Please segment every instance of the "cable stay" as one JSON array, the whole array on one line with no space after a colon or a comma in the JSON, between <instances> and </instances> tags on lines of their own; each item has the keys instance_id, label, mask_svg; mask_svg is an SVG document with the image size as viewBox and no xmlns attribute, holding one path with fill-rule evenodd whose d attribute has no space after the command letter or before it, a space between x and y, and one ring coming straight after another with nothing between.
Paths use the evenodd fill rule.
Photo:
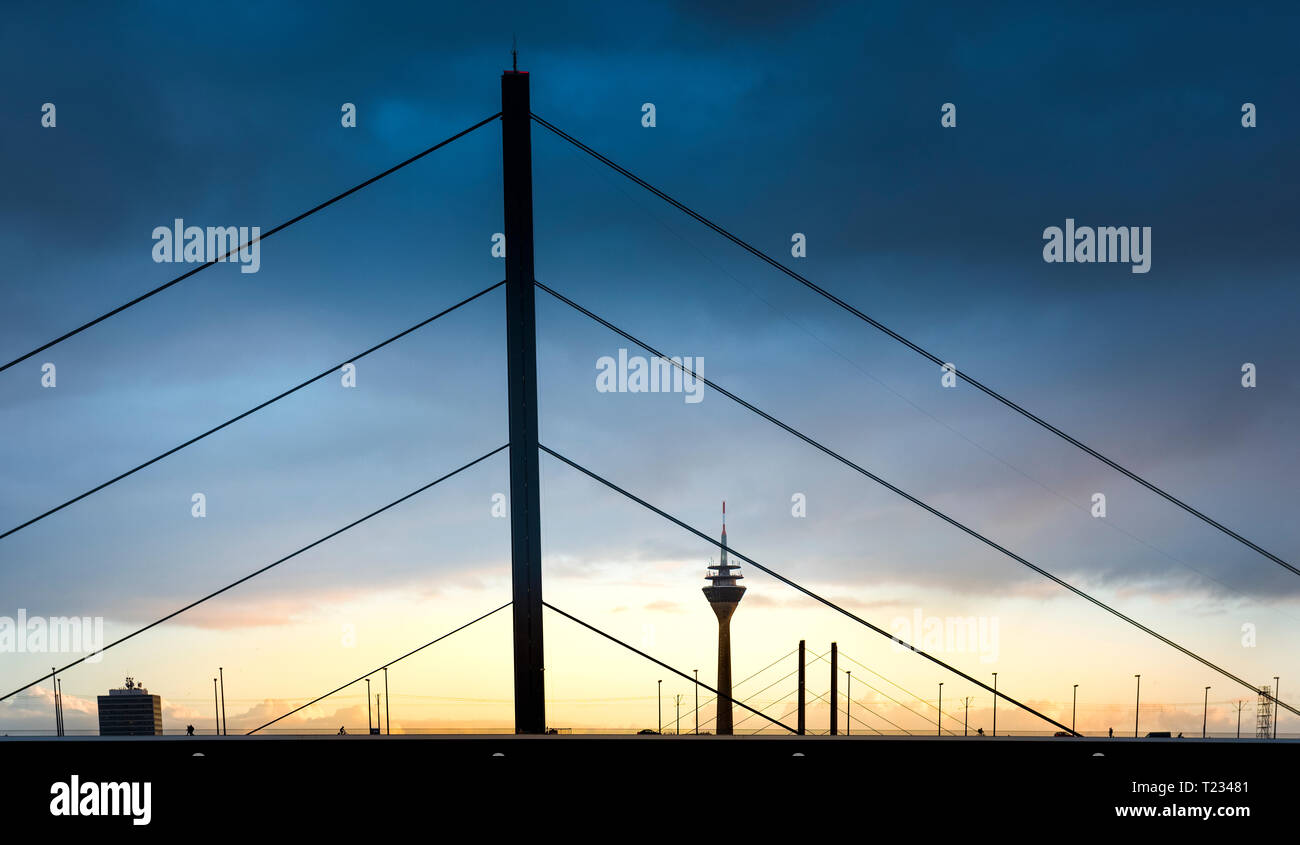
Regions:
<instances>
[{"instance_id":1,"label":"cable stay","mask_svg":"<svg viewBox=\"0 0 1300 845\"><path fill-rule=\"evenodd\" d=\"M377 668L278 717L249 731L244 735L251 735L294 714L379 672L485 619L510 606L511 602L508 602L436 638Z\"/></svg>"},{"instance_id":2,"label":"cable stay","mask_svg":"<svg viewBox=\"0 0 1300 845\"><path fill-rule=\"evenodd\" d=\"M663 662L627 643L587 623L543 600L543 606L619 645L709 691L717 697L726 699L737 705L765 718L792 733L798 733L795 729L736 699L723 695L716 689L695 679L690 675Z\"/></svg>"},{"instance_id":3,"label":"cable stay","mask_svg":"<svg viewBox=\"0 0 1300 845\"><path fill-rule=\"evenodd\" d=\"M932 362L946 369L992 398L1081 450L1188 513L1296 575L1300 575L1300 569L1222 524L1196 508L1060 429L1004 395L964 372L820 286L759 250L730 232L634 174L534 113L531 117L535 122L676 208L777 270L796 281Z\"/></svg>"},{"instance_id":4,"label":"cable stay","mask_svg":"<svg viewBox=\"0 0 1300 845\"><path fill-rule=\"evenodd\" d=\"M487 288L379 343L354 356L343 361L255 406L152 458L0 534L0 539L7 537L158 462L251 415L336 372L345 364L357 361L450 313L505 284L504 280Z\"/></svg>"},{"instance_id":5,"label":"cable stay","mask_svg":"<svg viewBox=\"0 0 1300 845\"><path fill-rule=\"evenodd\" d=\"M127 302L0 366L2 372L138 304L245 249L255 242L260 242L360 190L400 170L460 138L496 120L502 113L497 113L443 140L388 169L358 184L298 215L270 229L264 233L226 252Z\"/></svg>"},{"instance_id":6,"label":"cable stay","mask_svg":"<svg viewBox=\"0 0 1300 845\"><path fill-rule=\"evenodd\" d=\"M91 652L52 672L42 676L0 697L3 701L43 681L63 672L111 649L259 575L329 540L464 471L509 447L504 444L348 524L251 573L240 578L96 650Z\"/></svg>"},{"instance_id":7,"label":"cable stay","mask_svg":"<svg viewBox=\"0 0 1300 845\"><path fill-rule=\"evenodd\" d=\"M543 284L537 281L538 287L614 332L695 378L707 386L887 489L1004 555L1048 579L1225 677L1240 684L1258 695L1260 690L1240 677L1141 623L1081 589L1071 584L893 484L757 407L678 362ZM691 531L695 530L585 469L544 447L539 447L554 456ZM1280 701L1281 705L1300 716L1300 711Z\"/></svg>"},{"instance_id":8,"label":"cable stay","mask_svg":"<svg viewBox=\"0 0 1300 845\"><path fill-rule=\"evenodd\" d=\"M887 698L892 702L908 712L913 714L924 720L926 719L922 714L916 711L884 692L875 687L868 682L864 681L859 681L861 683L877 693ZM829 665L830 660L826 660L824 655L814 657L815 660L820 660L827 663ZM842 669L838 669L838 671L844 674L848 674L847 670ZM847 655L842 651L840 651L840 657L847 657ZM928 703L916 696L913 696L924 702L922 703ZM949 733L955 735L954 731L949 730ZM875 670L867 670L871 672ZM852 661L856 663L858 661ZM933 707L935 705L929 705ZM873 710L868 712L874 712ZM890 724L894 724L891 721ZM896 724L895 727L899 727Z\"/></svg>"}]
</instances>

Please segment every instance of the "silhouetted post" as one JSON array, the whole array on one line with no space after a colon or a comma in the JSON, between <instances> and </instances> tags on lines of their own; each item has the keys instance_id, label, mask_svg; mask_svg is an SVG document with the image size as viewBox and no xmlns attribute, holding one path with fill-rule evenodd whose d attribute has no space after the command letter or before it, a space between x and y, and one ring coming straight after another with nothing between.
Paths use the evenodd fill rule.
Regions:
<instances>
[{"instance_id":1,"label":"silhouetted post","mask_svg":"<svg viewBox=\"0 0 1300 845\"><path fill-rule=\"evenodd\" d=\"M1135 730L1134 737L1138 738L1139 726L1140 700L1140 674L1135 674L1136 682L1135 705Z\"/></svg>"},{"instance_id":2,"label":"silhouetted post","mask_svg":"<svg viewBox=\"0 0 1300 845\"><path fill-rule=\"evenodd\" d=\"M658 722L657 731L661 736L663 727L662 718L662 679L657 680L657 704Z\"/></svg>"},{"instance_id":3,"label":"silhouetted post","mask_svg":"<svg viewBox=\"0 0 1300 845\"><path fill-rule=\"evenodd\" d=\"M1207 734L1208 710L1208 693L1211 688L1210 686L1205 686L1205 696L1203 714L1203 731L1202 738L1206 738Z\"/></svg>"},{"instance_id":4,"label":"silhouetted post","mask_svg":"<svg viewBox=\"0 0 1300 845\"><path fill-rule=\"evenodd\" d=\"M838 699L838 686L837 682L838 664L838 655L837 644L833 642L831 646L831 675L830 696L831 702L830 725L830 735L838 735L838 715L837 711Z\"/></svg>"},{"instance_id":5,"label":"silhouetted post","mask_svg":"<svg viewBox=\"0 0 1300 845\"><path fill-rule=\"evenodd\" d=\"M694 670L695 682L695 734L699 735L699 703L698 699L699 695L698 676L698 668Z\"/></svg>"},{"instance_id":6,"label":"silhouetted post","mask_svg":"<svg viewBox=\"0 0 1300 845\"><path fill-rule=\"evenodd\" d=\"M213 678L214 688L214 712L215 732L216 736L221 734L220 710L218 702L218 679Z\"/></svg>"},{"instance_id":7,"label":"silhouetted post","mask_svg":"<svg viewBox=\"0 0 1300 845\"><path fill-rule=\"evenodd\" d=\"M942 713L942 690L943 682L939 682L939 689L937 715L937 735L941 737L942 731L941 723Z\"/></svg>"},{"instance_id":8,"label":"silhouetted post","mask_svg":"<svg viewBox=\"0 0 1300 845\"><path fill-rule=\"evenodd\" d=\"M798 680L797 703L797 733L804 736L806 732L805 697L806 668L805 663L805 641L800 639L798 650Z\"/></svg>"},{"instance_id":9,"label":"silhouetted post","mask_svg":"<svg viewBox=\"0 0 1300 845\"><path fill-rule=\"evenodd\" d=\"M1077 705L1077 694L1078 684L1073 684L1073 691L1072 716L1071 732L1077 734L1076 727Z\"/></svg>"},{"instance_id":10,"label":"silhouetted post","mask_svg":"<svg viewBox=\"0 0 1300 845\"><path fill-rule=\"evenodd\" d=\"M219 674L221 698L221 707L222 735L228 735L226 717L226 713L224 705L224 675L223 668L219 666Z\"/></svg>"},{"instance_id":11,"label":"silhouetted post","mask_svg":"<svg viewBox=\"0 0 1300 845\"><path fill-rule=\"evenodd\" d=\"M52 685L54 692L53 696L54 712L54 716L56 731L56 736L62 736L61 719L59 708L58 684L55 667L52 667Z\"/></svg>"},{"instance_id":12,"label":"silhouetted post","mask_svg":"<svg viewBox=\"0 0 1300 845\"><path fill-rule=\"evenodd\" d=\"M846 706L845 735L851 735L851 705L852 701L851 694L851 671L846 672Z\"/></svg>"},{"instance_id":13,"label":"silhouetted post","mask_svg":"<svg viewBox=\"0 0 1300 845\"><path fill-rule=\"evenodd\" d=\"M993 704L993 726L992 733L995 738L997 736L996 729L997 703L997 672L993 672L994 689Z\"/></svg>"},{"instance_id":14,"label":"silhouetted post","mask_svg":"<svg viewBox=\"0 0 1300 845\"><path fill-rule=\"evenodd\" d=\"M64 720L64 709L62 697L62 679L58 679L56 683L57 700L58 732L59 736L66 736L66 728Z\"/></svg>"},{"instance_id":15,"label":"silhouetted post","mask_svg":"<svg viewBox=\"0 0 1300 845\"><path fill-rule=\"evenodd\" d=\"M382 720L381 695L381 693L375 693L375 699L376 727L373 733L378 734L382 733L382 725L378 723Z\"/></svg>"},{"instance_id":16,"label":"silhouetted post","mask_svg":"<svg viewBox=\"0 0 1300 845\"><path fill-rule=\"evenodd\" d=\"M390 700L388 686L388 667L383 667L384 679L384 693L386 734L391 735Z\"/></svg>"},{"instance_id":17,"label":"silhouetted post","mask_svg":"<svg viewBox=\"0 0 1300 845\"><path fill-rule=\"evenodd\" d=\"M502 74L502 120L505 247L510 486L515 703L515 733L545 733L544 669L540 537L536 345L529 77L527 72L507 71Z\"/></svg>"}]
</instances>

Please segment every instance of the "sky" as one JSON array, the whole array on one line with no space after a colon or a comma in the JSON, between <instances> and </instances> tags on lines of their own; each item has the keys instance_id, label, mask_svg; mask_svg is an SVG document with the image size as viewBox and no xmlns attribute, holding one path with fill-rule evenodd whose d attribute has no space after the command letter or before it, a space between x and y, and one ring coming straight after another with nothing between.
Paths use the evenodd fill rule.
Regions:
<instances>
[{"instance_id":1,"label":"sky","mask_svg":"<svg viewBox=\"0 0 1300 845\"><path fill-rule=\"evenodd\" d=\"M1297 216L1295 10L1276 3L1230 9L1093 7L710 3L504 4L490 15L462 4L91 4L13 9L1 34L0 148L8 165L0 213L0 359L6 362L191 268L152 260L155 226L272 227L496 112L513 36L530 79L533 111L886 325L1282 558L1300 559L1294 432L1300 411L1293 242ZM537 279L668 354L702 359L705 377L1084 591L1254 684L1299 682L1300 579L965 384L943 387L939 368L535 125L532 134ZM1140 673L1142 730L1194 731L1205 713L1211 731L1254 730L1252 693L926 513L719 394L598 392L599 361L630 344L540 291L537 306L540 442L709 534L718 532L724 498L732 547L895 634L972 619L985 638L925 646L958 669L1083 732L1131 729ZM21 523L502 280L492 236L502 231L501 136L494 122L263 242L256 274L222 263L0 374L0 531ZM110 641L254 571L506 443L504 291L500 288L357 362L355 388L335 374L0 542L0 617L99 617ZM510 522L493 512L509 478L504 452L63 675L68 729L94 730L95 698L132 675L164 699L164 727L213 729L212 680L223 667L230 731L252 729L509 601ZM699 590L716 548L542 454L543 593L548 601L711 685L716 677L716 623ZM851 669L854 731L933 731L941 682L945 729L993 728L989 693L746 566L747 593L732 624L736 691L777 720L790 717L796 644L808 642L810 697L827 693L831 641ZM580 730L638 730L695 707L693 684L553 614L545 621L548 724ZM509 730L513 713L509 611L503 611L389 669L393 731ZM1150 227L1151 267L1043 261L1044 230L1077 225ZM365 730L366 686L358 683L276 725L289 731ZM0 703L0 732L53 729L47 680ZM81 655L0 652L0 696ZM1000 701L998 730L1043 731L1053 726ZM824 729L828 705L813 698L808 724Z\"/></svg>"}]
</instances>

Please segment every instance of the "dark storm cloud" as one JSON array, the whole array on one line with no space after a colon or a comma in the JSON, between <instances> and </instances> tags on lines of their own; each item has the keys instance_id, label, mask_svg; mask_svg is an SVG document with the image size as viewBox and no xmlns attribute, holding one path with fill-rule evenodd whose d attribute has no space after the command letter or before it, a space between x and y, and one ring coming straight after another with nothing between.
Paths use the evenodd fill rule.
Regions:
<instances>
[{"instance_id":1,"label":"dark storm cloud","mask_svg":"<svg viewBox=\"0 0 1300 845\"><path fill-rule=\"evenodd\" d=\"M148 259L151 227L180 216L204 224L273 225L496 110L512 32L533 75L534 109L783 260L793 231L809 234L808 275L1038 411L1292 559L1298 534L1276 503L1294 498L1297 457L1288 425L1297 415L1294 275L1287 264L1297 220L1292 8L1270 16L1089 7L711 3L517 5L489 15L474 6L281 4L213 8L27 7L0 32L6 73L0 136L8 183L0 215L9 270L0 289L0 359L19 352L175 274ZM538 277L672 351L706 356L709 375L982 529L1087 582L1181 595L1295 596L1296 583L1123 488L1117 522L1138 539L1092 531L1073 506L1116 479L980 397L941 393L934 368L536 130ZM267 243L257 278L210 271L56 350L64 381L56 397L34 393L31 368L0 374L5 473L0 511L14 524L500 278L487 238L500 227L499 133L494 125ZM281 528L306 541L468 456L501 430L501 357L473 339L499 340L499 302L475 311L444 340L385 360L393 378L359 410L323 400L233 431L189 463L137 480L101 518L90 501L0 555L57 567L58 579L6 571L0 586L34 604L68 589L134 614L284 552ZM996 593L1022 588L1035 577L976 548L710 396L705 413L593 393L594 360L624 344L541 305L544 436L710 531L724 490L752 498L749 534L736 545L806 576L858 585L887 581ZM564 572L585 573L714 551L550 467L557 497L549 533ZM434 566L416 543L383 547L370 586L497 565L480 518L491 487L463 486L476 499L443 515L445 562ZM1071 216L1082 225L1151 225L1153 270L1042 263L1042 230ZM237 520L195 547L193 523L171 519L196 484L223 485L241 500ZM816 490L817 519L791 527L789 493ZM326 594L349 580L341 552L310 585ZM1236 385L1243 360L1261 364L1261 388L1250 394ZM337 126L341 102L359 104L357 130ZM40 129L39 105L58 103L59 129ZM957 103L958 129L939 128L941 103ZM1241 102L1259 105L1259 128L1240 127ZM641 103L657 103L659 126L641 128ZM111 580L112 565L133 573L131 584Z\"/></svg>"}]
</instances>

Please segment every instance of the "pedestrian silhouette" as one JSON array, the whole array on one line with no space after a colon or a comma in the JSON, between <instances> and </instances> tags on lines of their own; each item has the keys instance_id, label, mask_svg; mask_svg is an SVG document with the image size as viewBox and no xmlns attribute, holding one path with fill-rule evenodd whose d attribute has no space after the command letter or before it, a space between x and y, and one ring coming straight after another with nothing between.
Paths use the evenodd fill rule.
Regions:
<instances>
[{"instance_id":1,"label":"pedestrian silhouette","mask_svg":"<svg viewBox=\"0 0 1300 845\"><path fill-rule=\"evenodd\" d=\"M195 734L195 729L193 725L187 725L186 732L187 730L187 735L191 736Z\"/></svg>"},{"instance_id":2,"label":"pedestrian silhouette","mask_svg":"<svg viewBox=\"0 0 1300 845\"><path fill-rule=\"evenodd\" d=\"M1109 731L1108 736L1113 738L1114 734L1113 730L1113 726L1107 730Z\"/></svg>"},{"instance_id":3,"label":"pedestrian silhouette","mask_svg":"<svg viewBox=\"0 0 1300 845\"><path fill-rule=\"evenodd\" d=\"M980 736L984 736L984 732L982 728L982 727L977 729L977 735Z\"/></svg>"}]
</instances>

